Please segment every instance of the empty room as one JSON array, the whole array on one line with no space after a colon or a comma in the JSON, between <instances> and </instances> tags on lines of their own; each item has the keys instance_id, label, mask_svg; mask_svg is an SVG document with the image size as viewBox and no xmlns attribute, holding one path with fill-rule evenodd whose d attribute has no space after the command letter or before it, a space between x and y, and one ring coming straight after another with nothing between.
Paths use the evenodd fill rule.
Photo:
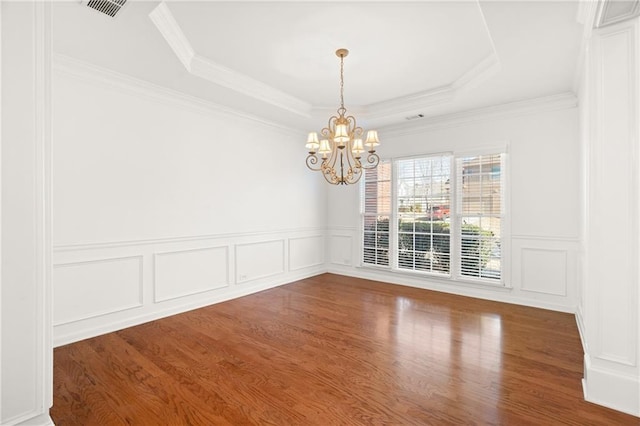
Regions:
<instances>
[{"instance_id":1,"label":"empty room","mask_svg":"<svg viewBox=\"0 0 640 426\"><path fill-rule=\"evenodd\" d=\"M288 1L1 0L0 11L0 424L5 425L564 425L640 425L640 0Z\"/></svg>"}]
</instances>

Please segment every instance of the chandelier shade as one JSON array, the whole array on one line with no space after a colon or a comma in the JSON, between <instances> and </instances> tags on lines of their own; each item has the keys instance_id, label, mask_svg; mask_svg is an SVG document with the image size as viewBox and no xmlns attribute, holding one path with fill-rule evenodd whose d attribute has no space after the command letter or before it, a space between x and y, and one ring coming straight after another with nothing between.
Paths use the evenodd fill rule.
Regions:
<instances>
[{"instance_id":1,"label":"chandelier shade","mask_svg":"<svg viewBox=\"0 0 640 426\"><path fill-rule=\"evenodd\" d=\"M319 132L309 132L305 147L309 150L306 162L308 168L314 171L320 171L328 183L336 185L356 184L360 179L364 169L376 168L379 163L379 158L375 151L380 142L376 130L369 130L363 143L364 130L357 126L355 117L346 115L347 111L344 105L344 59L349 53L347 49L337 49L336 54L340 59L340 106L337 111L338 114L329 118L328 125ZM367 151L365 161L361 156Z\"/></svg>"}]
</instances>

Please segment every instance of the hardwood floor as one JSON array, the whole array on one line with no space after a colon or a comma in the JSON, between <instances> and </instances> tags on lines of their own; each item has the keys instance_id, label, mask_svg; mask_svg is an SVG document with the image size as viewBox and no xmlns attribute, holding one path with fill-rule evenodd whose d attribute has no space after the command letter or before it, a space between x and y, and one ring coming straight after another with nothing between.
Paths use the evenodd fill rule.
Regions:
<instances>
[{"instance_id":1,"label":"hardwood floor","mask_svg":"<svg viewBox=\"0 0 640 426\"><path fill-rule=\"evenodd\" d=\"M50 413L57 426L76 425L399 425L492 424L517 425L639 425L640 419L583 401L581 382L583 353L573 315L325 274L267 291L61 347L54 351L54 405Z\"/></svg>"}]
</instances>

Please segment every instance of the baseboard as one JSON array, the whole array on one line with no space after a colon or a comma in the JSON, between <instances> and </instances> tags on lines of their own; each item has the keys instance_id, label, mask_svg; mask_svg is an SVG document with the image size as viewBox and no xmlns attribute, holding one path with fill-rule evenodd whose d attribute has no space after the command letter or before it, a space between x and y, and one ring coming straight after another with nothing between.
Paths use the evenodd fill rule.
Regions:
<instances>
[{"instance_id":1,"label":"baseboard","mask_svg":"<svg viewBox=\"0 0 640 426\"><path fill-rule=\"evenodd\" d=\"M361 268L332 264L327 272L353 277L378 281L390 284L401 285L469 297L538 308L574 314L575 307L544 301L519 297L513 294L513 289L509 288L485 285L460 283L450 284L445 284L425 278L416 278L406 275L366 268Z\"/></svg>"},{"instance_id":2,"label":"baseboard","mask_svg":"<svg viewBox=\"0 0 640 426\"><path fill-rule=\"evenodd\" d=\"M589 355L585 353L584 360L584 366L585 376L583 380L583 388L585 396L585 400L600 405L635 416L640 417L640 378L609 371L593 366Z\"/></svg>"},{"instance_id":3,"label":"baseboard","mask_svg":"<svg viewBox=\"0 0 640 426\"><path fill-rule=\"evenodd\" d=\"M24 415L19 418L7 421L1 424L8 426L54 426L54 423L50 417L47 413L39 413L41 414L33 413L29 413L31 414Z\"/></svg>"},{"instance_id":4,"label":"baseboard","mask_svg":"<svg viewBox=\"0 0 640 426\"><path fill-rule=\"evenodd\" d=\"M116 331L166 317L223 302L280 286L326 272L325 265L320 266L258 281L250 285L246 284L232 286L208 295L204 295L196 301L182 304L174 303L167 307L148 310L141 314L134 310L128 311L126 317L115 320L104 319L91 327L81 326L77 328L67 325L54 328L53 346L57 347L72 343L89 338Z\"/></svg>"}]
</instances>

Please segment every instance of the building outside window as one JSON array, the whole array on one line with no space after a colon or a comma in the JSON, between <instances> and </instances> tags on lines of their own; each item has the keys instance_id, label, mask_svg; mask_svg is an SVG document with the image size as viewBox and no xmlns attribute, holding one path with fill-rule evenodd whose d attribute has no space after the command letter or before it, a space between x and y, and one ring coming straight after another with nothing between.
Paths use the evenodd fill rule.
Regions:
<instances>
[{"instance_id":1,"label":"building outside window","mask_svg":"<svg viewBox=\"0 0 640 426\"><path fill-rule=\"evenodd\" d=\"M378 168L366 172L361 186L362 254L362 264L398 271L410 271L448 278L496 283L501 281L504 264L502 253L505 219L504 215L505 179L504 169L505 155L501 153L484 155L456 156L449 154L429 155L383 161Z\"/></svg>"}]
</instances>

